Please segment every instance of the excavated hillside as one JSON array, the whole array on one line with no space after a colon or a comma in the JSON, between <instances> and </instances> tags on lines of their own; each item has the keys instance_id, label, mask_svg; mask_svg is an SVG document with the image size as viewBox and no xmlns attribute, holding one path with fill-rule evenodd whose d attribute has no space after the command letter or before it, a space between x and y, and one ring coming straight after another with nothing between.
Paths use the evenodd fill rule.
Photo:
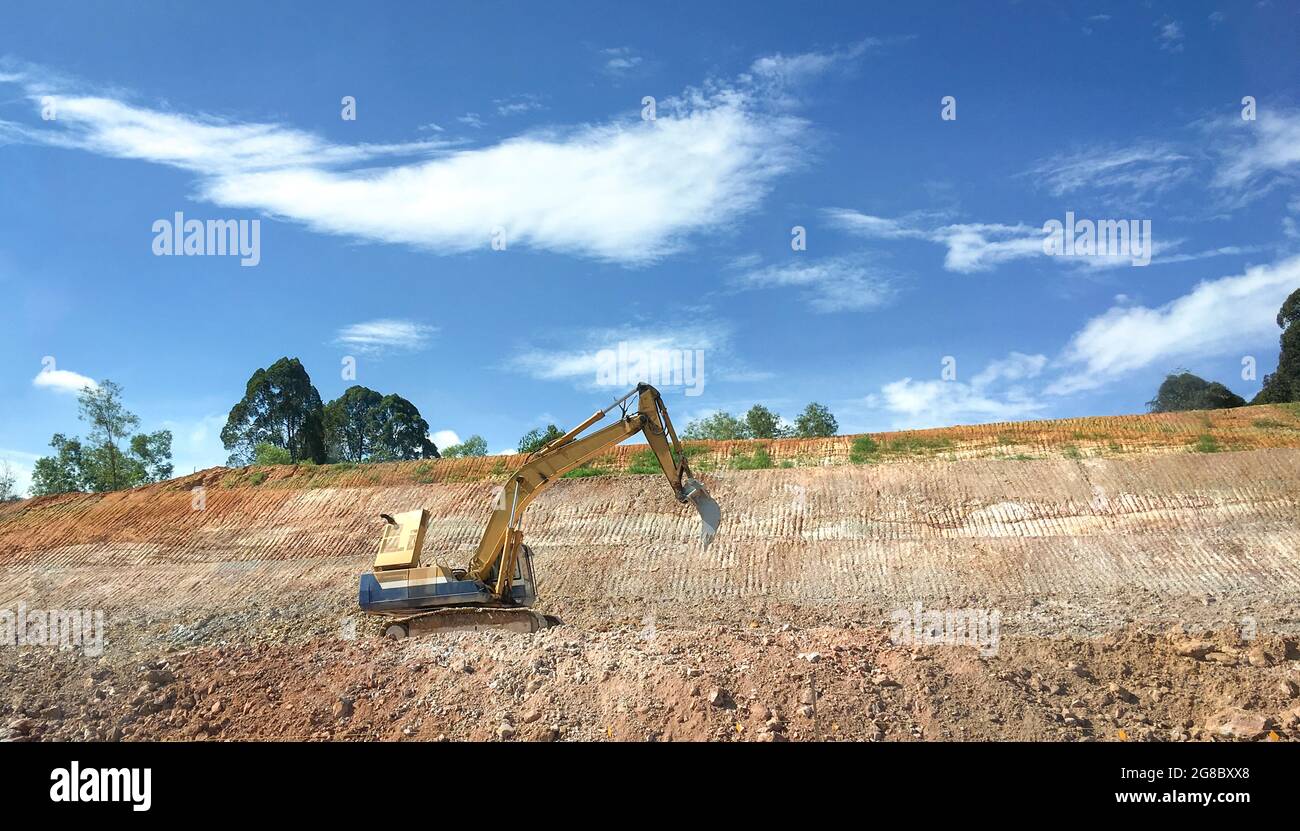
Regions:
<instances>
[{"instance_id":1,"label":"excavated hillside","mask_svg":"<svg viewBox=\"0 0 1300 831\"><path fill-rule=\"evenodd\" d=\"M426 507L433 513L424 559L462 563L473 550L497 489L521 456L376 465L214 469L123 493L43 497L0 508L0 609L103 611L104 652L33 645L0 650L0 736L11 738L373 738L536 739L1295 738L1300 727L1300 407L1284 405L1213 412L1017 423L828 439L694 444L691 463L723 509L723 530L707 550L696 541L696 514L677 502L638 446L621 447L546 491L529 509L524 533L537 554L540 606L565 624L537 635L467 634L386 642L355 608L355 583L374 555L379 513ZM929 613L981 615L980 644L908 642Z\"/></svg>"}]
</instances>

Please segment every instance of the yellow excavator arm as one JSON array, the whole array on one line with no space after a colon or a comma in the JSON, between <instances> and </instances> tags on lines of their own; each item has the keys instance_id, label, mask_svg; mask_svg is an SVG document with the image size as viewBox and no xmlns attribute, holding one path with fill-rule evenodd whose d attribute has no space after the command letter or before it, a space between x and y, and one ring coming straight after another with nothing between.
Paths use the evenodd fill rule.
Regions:
<instances>
[{"instance_id":1,"label":"yellow excavator arm","mask_svg":"<svg viewBox=\"0 0 1300 831\"><path fill-rule=\"evenodd\" d=\"M639 433L643 433L678 501L692 502L700 513L703 524L701 540L708 545L720 525L720 510L700 483L692 478L687 459L658 391L648 384L641 384L565 434L532 453L521 467L511 475L501 491L475 554L466 569L466 577L487 583L498 598L507 598L522 538L522 517L529 503L554 481L610 448ZM585 436L580 435L617 408L623 413L618 421ZM632 411L628 402L635 395L638 407Z\"/></svg>"}]
</instances>

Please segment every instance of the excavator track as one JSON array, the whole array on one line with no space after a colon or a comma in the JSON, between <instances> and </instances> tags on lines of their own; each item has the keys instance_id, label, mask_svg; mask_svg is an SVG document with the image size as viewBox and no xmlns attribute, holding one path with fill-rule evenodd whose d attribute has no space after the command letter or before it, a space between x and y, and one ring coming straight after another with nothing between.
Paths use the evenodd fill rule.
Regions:
<instances>
[{"instance_id":1,"label":"excavator track","mask_svg":"<svg viewBox=\"0 0 1300 831\"><path fill-rule=\"evenodd\" d=\"M525 608L501 608L468 607L464 608L445 608L394 619L385 623L382 630L384 636L395 640L413 636L459 632L505 631L521 633L530 633L561 624L559 619Z\"/></svg>"}]
</instances>

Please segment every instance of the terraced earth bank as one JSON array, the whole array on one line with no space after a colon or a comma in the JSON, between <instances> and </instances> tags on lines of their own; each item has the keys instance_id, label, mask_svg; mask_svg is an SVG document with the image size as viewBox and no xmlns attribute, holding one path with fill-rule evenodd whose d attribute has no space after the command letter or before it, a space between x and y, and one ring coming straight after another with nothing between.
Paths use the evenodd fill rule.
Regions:
<instances>
[{"instance_id":1,"label":"terraced earth bank","mask_svg":"<svg viewBox=\"0 0 1300 831\"><path fill-rule=\"evenodd\" d=\"M622 448L592 467L595 475L561 481L531 506L524 531L537 556L542 606L566 625L535 635L454 635L387 643L355 608L356 577L370 565L380 511L431 509L425 560L465 561L512 459L263 470L218 468L124 493L46 497L0 508L0 610L102 610L104 650L36 645L0 648L0 735L13 740L63 738L725 739L730 740L967 738L1276 740L1300 737L1300 416L1286 407L1128 419L1108 426L1100 418L875 436L866 451L851 438L765 443L772 466L753 469L754 444L700 445L693 460L724 512L724 527L712 547L698 545L694 511L676 503L659 475L636 475L638 448Z\"/></svg>"}]
</instances>

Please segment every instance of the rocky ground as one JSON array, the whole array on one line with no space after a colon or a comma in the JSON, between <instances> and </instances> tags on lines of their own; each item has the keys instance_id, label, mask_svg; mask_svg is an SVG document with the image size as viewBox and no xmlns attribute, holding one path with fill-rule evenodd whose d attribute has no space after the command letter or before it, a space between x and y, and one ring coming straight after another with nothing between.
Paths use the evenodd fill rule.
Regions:
<instances>
[{"instance_id":1,"label":"rocky ground","mask_svg":"<svg viewBox=\"0 0 1300 831\"><path fill-rule=\"evenodd\" d=\"M364 629L353 641L337 635L300 639L271 636L213 645L89 657L72 650L10 649L0 659L0 736L8 740L317 740L630 741L990 740L1107 741L1268 741L1300 739L1300 640L1292 636L1260 636L1245 642L1237 629L1151 632L1133 628L1090 639L1005 636L992 656L971 647L894 645L889 629L846 613L825 614L819 626L782 621L770 611L731 623L684 630L648 621L592 627L568 624L531 635L493 633L428 636L392 642Z\"/></svg>"}]
</instances>

